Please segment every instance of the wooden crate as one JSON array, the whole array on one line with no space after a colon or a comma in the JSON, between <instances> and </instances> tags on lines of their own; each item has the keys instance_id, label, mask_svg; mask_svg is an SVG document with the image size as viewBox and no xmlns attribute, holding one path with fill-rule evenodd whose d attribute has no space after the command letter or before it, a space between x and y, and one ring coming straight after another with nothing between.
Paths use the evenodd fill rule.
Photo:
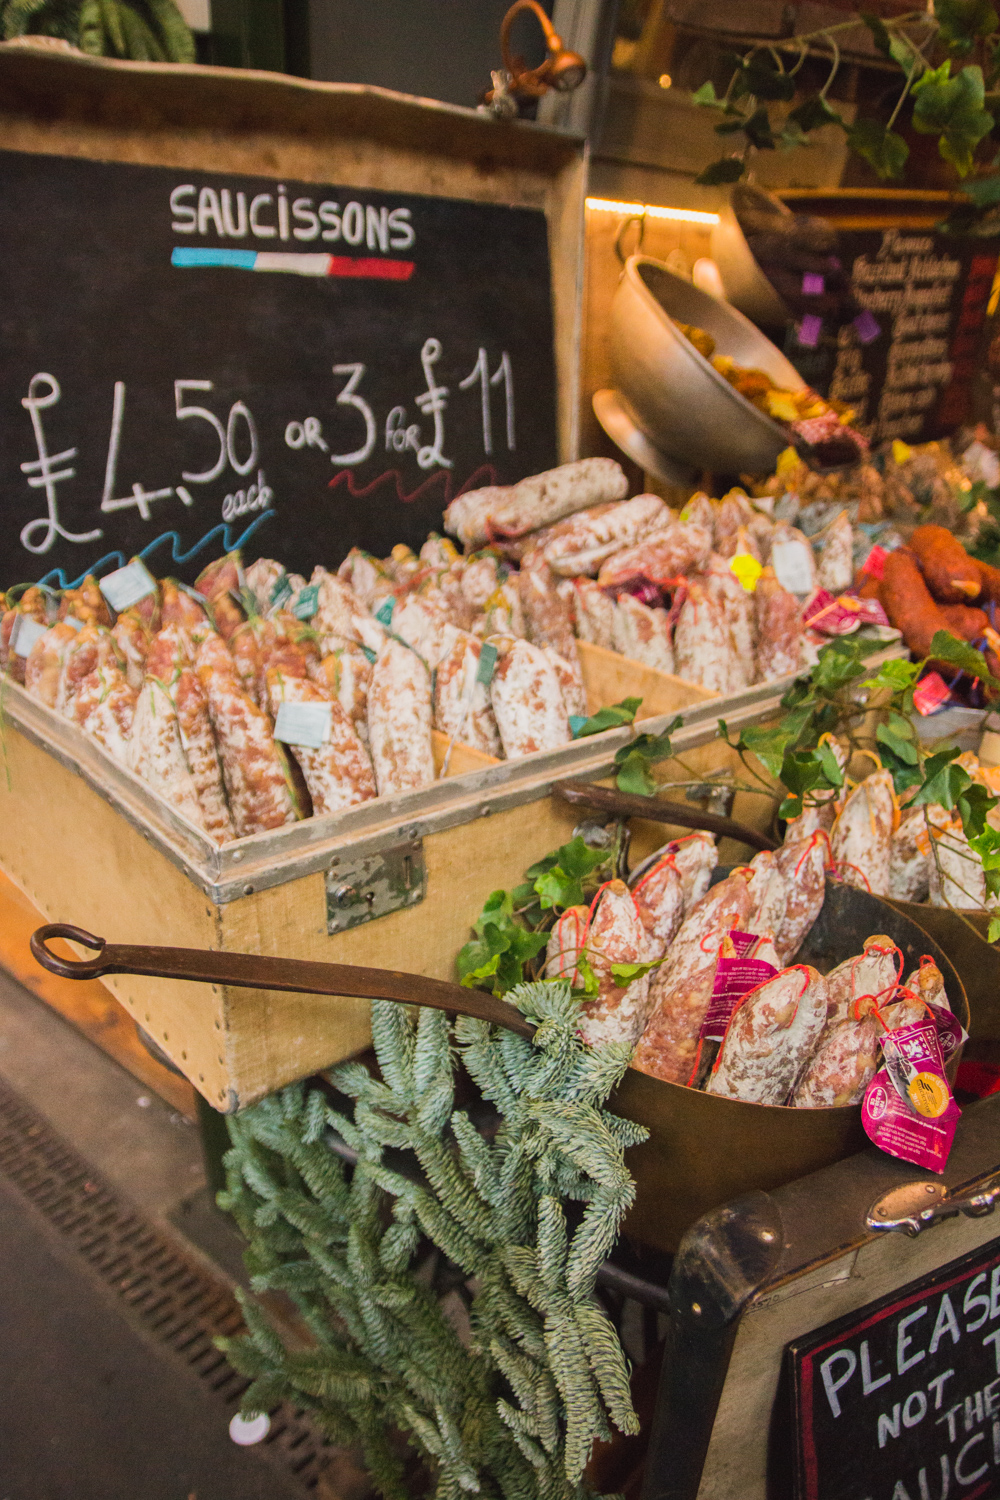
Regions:
<instances>
[{"instance_id":1,"label":"wooden crate","mask_svg":"<svg viewBox=\"0 0 1000 1500\"><path fill-rule=\"evenodd\" d=\"M5 775L0 774L0 868L48 920L75 924L113 942L163 944L372 965L451 979L455 955L491 890L517 884L527 867L569 837L581 814L549 793L560 780L608 780L616 751L630 743L632 729L615 730L512 761L495 761L465 746L456 746L450 776L419 792L384 798L217 848L68 721L8 680L3 686ZM367 1002L111 975L104 983L213 1106L229 1111L364 1048L369 1040ZM677 758L655 768L662 782L690 782L727 768L746 780L735 754L717 734L717 717L724 716L731 731L777 718L787 678L724 699L697 689L701 702L678 702L694 686L592 647L583 648L589 690L605 702L643 691L660 712L642 721L644 731L663 732L679 710L684 723L672 739ZM331 893L366 861L402 847L424 863L424 898L348 930L330 930ZM773 815L773 797L740 791L732 813L739 821L766 830ZM633 825L633 852L639 858L682 830L649 821ZM750 851L723 843L722 859L734 863ZM895 645L872 657L872 664L900 652ZM444 736L435 737L439 760L447 746Z\"/></svg>"},{"instance_id":2,"label":"wooden crate","mask_svg":"<svg viewBox=\"0 0 1000 1500\"><path fill-rule=\"evenodd\" d=\"M111 941L212 948L382 966L452 978L455 954L491 889L516 883L526 867L569 837L581 813L549 795L554 782L564 778L606 779L615 750L629 741L630 730L612 731L555 751L473 770L404 799L383 799L339 817L316 819L307 851L295 847L268 867L260 848L276 836L262 835L226 847L244 862L221 873L201 868L181 845L170 819L142 801L142 785L121 768L102 785L87 757L93 748L67 724L61 747L39 734L39 718L50 713L7 684L6 776L0 776L0 867L48 921L71 922ZM369 1037L366 1003L113 975L103 982L214 1107L228 1111L366 1047ZM382 842L398 840L401 828L422 851L426 866L425 900L334 935L327 925L327 873ZM685 764L665 763L659 773L669 781L732 763L732 752L717 739L714 718L679 731ZM636 850L653 849L672 833L660 823L636 828ZM763 827L771 808L748 801L736 812ZM755 721L774 708L773 702L748 712ZM409 806L404 822L392 804L402 800ZM302 835L308 824L277 832ZM371 821L384 800L381 821Z\"/></svg>"}]
</instances>

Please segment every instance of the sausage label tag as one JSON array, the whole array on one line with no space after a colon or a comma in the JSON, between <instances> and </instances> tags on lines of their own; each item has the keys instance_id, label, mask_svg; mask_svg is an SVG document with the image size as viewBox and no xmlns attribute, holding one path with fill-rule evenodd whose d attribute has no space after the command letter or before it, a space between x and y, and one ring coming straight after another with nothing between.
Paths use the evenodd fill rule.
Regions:
<instances>
[{"instance_id":1,"label":"sausage label tag","mask_svg":"<svg viewBox=\"0 0 1000 1500\"><path fill-rule=\"evenodd\" d=\"M287 572L283 571L274 582L270 592L270 606L275 609L281 609L291 596L293 591Z\"/></svg>"},{"instance_id":2,"label":"sausage label tag","mask_svg":"<svg viewBox=\"0 0 1000 1500\"><path fill-rule=\"evenodd\" d=\"M124 567L117 569L100 580L99 587L106 600L116 612L120 613L148 595L156 592L157 584L140 559L136 558Z\"/></svg>"},{"instance_id":3,"label":"sausage label tag","mask_svg":"<svg viewBox=\"0 0 1000 1500\"><path fill-rule=\"evenodd\" d=\"M928 1018L886 1034L882 1039L883 1065L869 1084L862 1105L862 1121L869 1138L886 1153L937 1173L944 1171L961 1111L954 1102L944 1069L944 1060L935 1020Z\"/></svg>"},{"instance_id":4,"label":"sausage label tag","mask_svg":"<svg viewBox=\"0 0 1000 1500\"><path fill-rule=\"evenodd\" d=\"M301 621L307 621L315 616L319 607L319 589L318 584L304 588L300 591L296 600L292 607L292 614Z\"/></svg>"},{"instance_id":5,"label":"sausage label tag","mask_svg":"<svg viewBox=\"0 0 1000 1500\"><path fill-rule=\"evenodd\" d=\"M771 565L781 585L791 593L808 594L814 586L815 576L812 548L808 541L793 540L776 542L772 548Z\"/></svg>"},{"instance_id":6,"label":"sausage label tag","mask_svg":"<svg viewBox=\"0 0 1000 1500\"><path fill-rule=\"evenodd\" d=\"M738 1003L750 991L774 976L779 971L768 961L747 956L761 943L761 936L733 929L723 938L713 986L713 992L700 1034L703 1040L722 1040Z\"/></svg>"},{"instance_id":7,"label":"sausage label tag","mask_svg":"<svg viewBox=\"0 0 1000 1500\"><path fill-rule=\"evenodd\" d=\"M16 618L10 639L10 648L13 653L21 657L26 658L37 640L46 633L49 627L24 614L20 614Z\"/></svg>"},{"instance_id":8,"label":"sausage label tag","mask_svg":"<svg viewBox=\"0 0 1000 1500\"><path fill-rule=\"evenodd\" d=\"M384 599L384 600L375 612L375 618L383 625L387 628L391 625L395 602L395 597L391 595Z\"/></svg>"},{"instance_id":9,"label":"sausage label tag","mask_svg":"<svg viewBox=\"0 0 1000 1500\"><path fill-rule=\"evenodd\" d=\"M317 703L300 703L282 702L279 707L274 729L274 738L289 744L318 750L331 736L331 708L329 704Z\"/></svg>"},{"instance_id":10,"label":"sausage label tag","mask_svg":"<svg viewBox=\"0 0 1000 1500\"><path fill-rule=\"evenodd\" d=\"M489 686L495 671L499 653L498 648L490 643L486 643L481 647L475 681L484 686Z\"/></svg>"}]
</instances>

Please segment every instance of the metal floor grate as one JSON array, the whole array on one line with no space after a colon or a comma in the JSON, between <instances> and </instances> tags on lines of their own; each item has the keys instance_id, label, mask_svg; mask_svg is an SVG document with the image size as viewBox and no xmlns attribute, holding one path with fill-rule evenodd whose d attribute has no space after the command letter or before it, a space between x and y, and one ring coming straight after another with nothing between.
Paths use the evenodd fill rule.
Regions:
<instances>
[{"instance_id":1,"label":"metal floor grate","mask_svg":"<svg viewBox=\"0 0 1000 1500\"><path fill-rule=\"evenodd\" d=\"M243 1326L241 1312L229 1288L207 1275L172 1239L119 1197L76 1151L58 1136L32 1106L0 1079L0 1171L54 1225L97 1275L124 1300L131 1316L174 1354L234 1413L250 1381L233 1370L212 1342L215 1336L237 1334ZM302 1413L284 1405L271 1412L271 1430L260 1448L299 1480L305 1491L315 1490L330 1450Z\"/></svg>"}]
</instances>

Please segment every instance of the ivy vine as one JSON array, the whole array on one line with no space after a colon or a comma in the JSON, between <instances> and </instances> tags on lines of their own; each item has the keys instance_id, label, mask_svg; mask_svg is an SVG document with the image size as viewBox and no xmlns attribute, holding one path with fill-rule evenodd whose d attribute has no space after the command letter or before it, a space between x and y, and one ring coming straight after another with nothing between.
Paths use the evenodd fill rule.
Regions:
<instances>
[{"instance_id":1,"label":"ivy vine","mask_svg":"<svg viewBox=\"0 0 1000 1500\"><path fill-rule=\"evenodd\" d=\"M1000 114L1000 42L997 13L990 0L934 0L932 11L915 11L886 21L864 12L849 20L794 37L788 41L756 46L745 54L725 53L733 72L722 97L709 80L693 94L694 103L718 111L723 117L714 129L722 137L743 135L742 150L714 161L695 180L708 186L742 179L753 151L789 149L809 143L813 132L832 126L845 132L849 148L866 161L882 179L900 179L909 156L909 145L894 127L908 104L913 130L937 137L939 153L963 179L973 171L977 146L994 129ZM842 64L838 37L861 26L868 29L879 52L899 69L903 81L888 121L862 119L849 124L829 101L830 90ZM832 55L829 74L821 88L801 99L777 124L768 106L795 100L799 72L811 49L827 47ZM974 209L1000 203L1000 174L971 183L967 191ZM798 50L798 58L786 64L786 54Z\"/></svg>"}]
</instances>

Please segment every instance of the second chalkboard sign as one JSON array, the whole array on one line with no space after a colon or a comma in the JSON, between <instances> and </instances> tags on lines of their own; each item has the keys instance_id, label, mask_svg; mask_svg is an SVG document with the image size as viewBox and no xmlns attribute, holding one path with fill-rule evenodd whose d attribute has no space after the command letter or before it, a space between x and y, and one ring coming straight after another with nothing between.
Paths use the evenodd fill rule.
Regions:
<instances>
[{"instance_id":1,"label":"second chalkboard sign","mask_svg":"<svg viewBox=\"0 0 1000 1500\"><path fill-rule=\"evenodd\" d=\"M789 1345L787 1356L792 1386L796 1440L796 1500L948 1500L949 1496L983 1497L1000 1495L1000 1246L995 1242Z\"/></svg>"},{"instance_id":2,"label":"second chalkboard sign","mask_svg":"<svg viewBox=\"0 0 1000 1500\"><path fill-rule=\"evenodd\" d=\"M514 481L556 463L556 387L547 223L540 210L299 182L0 151L0 242L5 294L0 315L0 545L5 585L38 577L65 586L89 570L107 572L139 553L156 573L192 578L210 557L243 540L307 574L318 560L334 567L354 544L382 554L398 541L418 546L450 500L467 488Z\"/></svg>"}]
</instances>

